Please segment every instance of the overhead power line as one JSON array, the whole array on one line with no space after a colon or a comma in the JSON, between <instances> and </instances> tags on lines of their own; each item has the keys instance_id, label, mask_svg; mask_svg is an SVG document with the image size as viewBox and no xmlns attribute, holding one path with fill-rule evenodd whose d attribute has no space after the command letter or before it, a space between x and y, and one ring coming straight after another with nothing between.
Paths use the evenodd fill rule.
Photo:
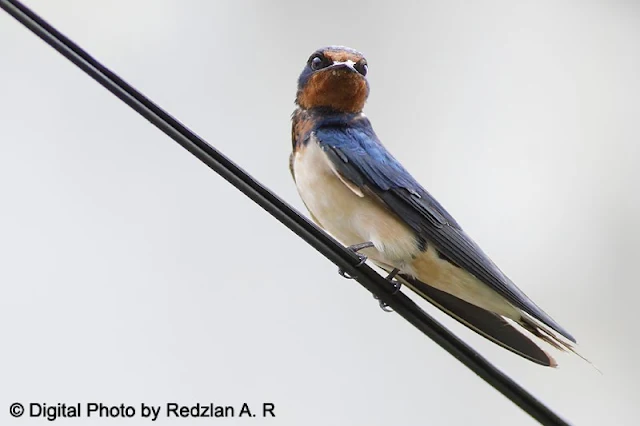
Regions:
<instances>
[{"instance_id":1,"label":"overhead power line","mask_svg":"<svg viewBox=\"0 0 640 426\"><path fill-rule=\"evenodd\" d=\"M394 293L395 288L366 264L359 266L360 259L311 222L229 159L119 77L21 3L14 0L0 0L0 7L154 125L220 175L348 274L415 327L443 348L476 374L542 424L547 425L568 425L564 420L469 346L450 332L401 292Z\"/></svg>"}]
</instances>

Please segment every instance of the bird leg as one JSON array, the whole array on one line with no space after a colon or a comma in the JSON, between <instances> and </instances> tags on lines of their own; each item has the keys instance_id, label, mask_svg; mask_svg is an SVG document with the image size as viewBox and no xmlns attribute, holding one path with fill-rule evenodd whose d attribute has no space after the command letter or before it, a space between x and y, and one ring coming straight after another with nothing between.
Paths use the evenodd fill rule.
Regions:
<instances>
[{"instance_id":1,"label":"bird leg","mask_svg":"<svg viewBox=\"0 0 640 426\"><path fill-rule=\"evenodd\" d=\"M390 294L395 295L400 291L402 285L398 280L394 280L395 276L399 273L399 268L395 268L384 278L388 281L394 286L394 291ZM374 298L379 301L379 305L382 310L386 312L394 312L384 301L380 300L376 295L373 295Z\"/></svg>"},{"instance_id":2,"label":"bird leg","mask_svg":"<svg viewBox=\"0 0 640 426\"><path fill-rule=\"evenodd\" d=\"M357 252L359 251L368 248L374 247L374 244L369 241L364 243L356 244L347 247L347 249L353 252L359 257L360 261L355 267L358 267L364 264L367 260L367 256ZM348 279L352 279L356 277L350 275L345 271L343 269L339 269L338 273L343 277Z\"/></svg>"},{"instance_id":3,"label":"bird leg","mask_svg":"<svg viewBox=\"0 0 640 426\"><path fill-rule=\"evenodd\" d=\"M375 247L371 241L348 246L347 249L359 256L360 262L355 266L358 267L364 264L367 260L367 256L357 252L367 248ZM400 290L402 285L399 281L393 279L399 272L399 268L395 268L384 278L394 286L394 290L391 295L397 294ZM389 308L387 304L379 299L375 294L374 298L379 301L380 308L386 312L392 312L393 310ZM349 279L353 279L356 277L350 275L342 269L339 269L339 274L343 277Z\"/></svg>"}]
</instances>

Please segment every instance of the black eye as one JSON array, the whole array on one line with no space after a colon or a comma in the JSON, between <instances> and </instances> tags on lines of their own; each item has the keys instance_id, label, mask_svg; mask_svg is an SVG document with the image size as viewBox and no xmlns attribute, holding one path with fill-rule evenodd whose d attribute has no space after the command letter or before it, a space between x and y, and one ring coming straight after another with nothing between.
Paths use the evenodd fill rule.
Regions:
<instances>
[{"instance_id":1,"label":"black eye","mask_svg":"<svg viewBox=\"0 0 640 426\"><path fill-rule=\"evenodd\" d=\"M354 67L362 76L366 76L368 70L368 66L366 60L362 59L355 64Z\"/></svg>"},{"instance_id":2,"label":"black eye","mask_svg":"<svg viewBox=\"0 0 640 426\"><path fill-rule=\"evenodd\" d=\"M309 63L311 68L311 69L315 71L326 67L329 65L329 61L323 56L319 54L316 54L311 58Z\"/></svg>"}]
</instances>

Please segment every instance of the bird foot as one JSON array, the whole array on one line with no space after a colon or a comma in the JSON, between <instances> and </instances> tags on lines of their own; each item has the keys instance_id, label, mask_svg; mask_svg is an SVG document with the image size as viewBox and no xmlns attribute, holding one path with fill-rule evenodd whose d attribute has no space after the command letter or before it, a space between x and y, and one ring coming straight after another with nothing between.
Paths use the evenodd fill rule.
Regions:
<instances>
[{"instance_id":1,"label":"bird foot","mask_svg":"<svg viewBox=\"0 0 640 426\"><path fill-rule=\"evenodd\" d=\"M355 266L358 267L364 264L368 258L364 255L358 252L364 249L374 247L373 242L363 242L365 243L355 244L346 248L356 254L361 261ZM391 294L394 295L400 291L402 284L393 278L399 273L399 268L395 268L384 278L393 285L394 289ZM374 298L379 301L380 308L386 312L393 312L393 310L384 302L374 295ZM338 272L342 277L349 279L357 278L349 274L341 268Z\"/></svg>"},{"instance_id":2,"label":"bird foot","mask_svg":"<svg viewBox=\"0 0 640 426\"><path fill-rule=\"evenodd\" d=\"M364 249L373 247L374 245L371 241L349 246L346 248L356 254L360 260L356 267L362 266L367 260L367 256L357 252ZM352 276L342 269L339 269L338 273L343 277L349 279L354 279L356 276Z\"/></svg>"},{"instance_id":3,"label":"bird foot","mask_svg":"<svg viewBox=\"0 0 640 426\"><path fill-rule=\"evenodd\" d=\"M398 293L403 285L398 281L394 280L395 276L399 273L399 268L395 268L384 278L388 281L394 286L394 291L390 294L394 295ZM385 302L381 300L374 294L374 298L379 301L379 305L382 310L386 312L393 312L393 309L389 308L389 307Z\"/></svg>"}]
</instances>

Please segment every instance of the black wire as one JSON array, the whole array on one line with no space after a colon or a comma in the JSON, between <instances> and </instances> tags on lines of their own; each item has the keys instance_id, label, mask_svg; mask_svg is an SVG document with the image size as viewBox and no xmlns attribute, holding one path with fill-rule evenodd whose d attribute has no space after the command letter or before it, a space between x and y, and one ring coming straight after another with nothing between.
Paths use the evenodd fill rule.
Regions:
<instances>
[{"instance_id":1,"label":"black wire","mask_svg":"<svg viewBox=\"0 0 640 426\"><path fill-rule=\"evenodd\" d=\"M343 270L355 277L358 282L388 305L397 313L434 341L479 376L542 424L549 425L568 425L565 421L462 341L441 325L401 292L393 295L394 287L367 265L358 266L359 258L301 215L286 203L226 157L112 72L18 1L12 0L0 0L0 7L76 65L86 73L228 181Z\"/></svg>"}]
</instances>

